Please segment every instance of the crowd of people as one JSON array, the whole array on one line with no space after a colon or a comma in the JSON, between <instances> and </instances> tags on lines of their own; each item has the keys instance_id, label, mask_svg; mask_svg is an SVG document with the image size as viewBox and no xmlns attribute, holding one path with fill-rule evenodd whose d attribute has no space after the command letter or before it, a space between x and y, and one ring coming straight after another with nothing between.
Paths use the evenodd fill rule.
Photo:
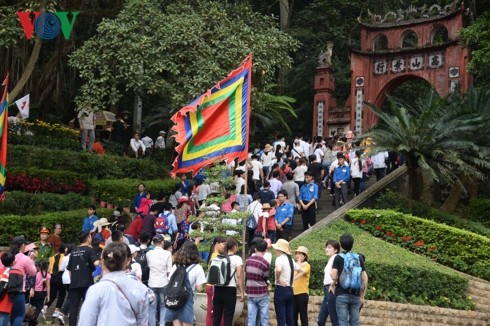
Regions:
<instances>
[{"instance_id":1,"label":"crowd of people","mask_svg":"<svg viewBox=\"0 0 490 326\"><path fill-rule=\"evenodd\" d=\"M298 135L290 147L281 137L271 144L254 148L246 162L230 162L228 175L233 176L235 183L221 207L210 203L219 186L207 182L205 172L198 174L192 182L183 174L171 194L153 194L140 184L129 215L116 210L110 219L98 218L95 206L90 206L81 226L77 245L63 243L61 225L57 224L52 232L46 227L41 228L39 241L30 244L23 236L13 237L9 251L3 254L0 275L11 285L10 277L19 284L0 300L0 325L21 325L26 315L26 302L34 307L34 314L29 319L29 325L36 325L39 318L47 319L47 310L56 302L52 316L63 325L67 317L71 325L164 325L168 322L174 325L193 325L194 292L204 290L208 296L206 326L232 325L236 302L247 300L248 308L247 325L268 325L271 283L274 279L274 305L278 325L308 325L309 280L311 273L307 246L300 246L291 252L289 244L295 214L300 214L304 231L315 224L318 202L323 190L329 190L337 207L347 202L351 182L355 196L364 190L363 181L373 173L379 179L384 177L389 155L384 152L369 156L369 146L344 139L333 139L333 144L319 138L312 143ZM344 266L344 260L350 259L354 240L350 235L343 235L339 241L327 240L325 250L328 260L324 272L324 297L317 325L325 325L328 315L333 325L357 325L367 283L363 258L356 258L362 279L355 287L343 286L340 279ZM202 238L192 236L192 224L188 218L214 206L217 214L231 212L245 212L256 221L247 225L249 255L245 261L238 255L240 243L233 237L234 231L207 240L212 242L207 262L203 263L197 245ZM167 289L170 279L180 271L183 265L186 271L185 286L189 293L184 304L177 309L168 309ZM228 260L229 278L225 285L207 281L205 269L224 257ZM271 271L272 256L271 249L275 254L275 265Z\"/></svg>"}]
</instances>

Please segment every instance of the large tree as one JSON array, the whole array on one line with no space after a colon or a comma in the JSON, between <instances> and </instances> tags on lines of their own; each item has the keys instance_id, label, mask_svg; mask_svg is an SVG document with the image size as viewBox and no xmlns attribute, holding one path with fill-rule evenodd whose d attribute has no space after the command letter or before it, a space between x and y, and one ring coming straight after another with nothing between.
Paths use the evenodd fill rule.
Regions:
<instances>
[{"instance_id":1,"label":"large tree","mask_svg":"<svg viewBox=\"0 0 490 326\"><path fill-rule=\"evenodd\" d=\"M372 137L376 144L375 150L390 150L399 152L405 157L409 175L410 195L411 199L421 192L420 170L424 170L436 180L464 189L462 178L477 180L484 178L484 169L490 168L490 155L488 144L475 136L475 132L482 131L490 127L490 91L470 90L464 97L454 94L447 98L441 98L433 92L413 107L390 97L391 110L390 114L380 110L370 103L371 108L379 118L379 124L363 136Z\"/></svg>"},{"instance_id":2,"label":"large tree","mask_svg":"<svg viewBox=\"0 0 490 326\"><path fill-rule=\"evenodd\" d=\"M96 34L74 53L70 61L71 66L77 69L84 82L76 99L77 107L89 107L96 110L115 104L126 94L144 94L165 98L165 106L161 108L167 112L177 110L225 76L240 63L247 54L253 53L254 59L253 74L254 92L252 104L254 108L260 106L257 100L267 84L274 82L277 66L292 63L288 53L299 45L294 39L278 29L277 22L273 18L253 12L248 5L230 4L225 1L194 0L173 2L167 5L162 5L150 0L129 0L116 19L105 19L99 26Z\"/></svg>"}]
</instances>

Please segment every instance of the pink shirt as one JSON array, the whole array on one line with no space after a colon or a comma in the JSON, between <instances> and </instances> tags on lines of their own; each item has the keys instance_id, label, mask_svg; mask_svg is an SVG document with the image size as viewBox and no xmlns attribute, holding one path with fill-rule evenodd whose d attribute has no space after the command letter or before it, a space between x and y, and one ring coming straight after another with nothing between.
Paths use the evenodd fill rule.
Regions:
<instances>
[{"instance_id":1,"label":"pink shirt","mask_svg":"<svg viewBox=\"0 0 490 326\"><path fill-rule=\"evenodd\" d=\"M17 253L15 257L15 261L13 266L12 267L21 271L25 274L29 275L30 276L35 276L37 271L35 265L34 261L30 258L22 253ZM24 274L23 290L25 293L25 287L26 277ZM0 268L4 267L0 260Z\"/></svg>"},{"instance_id":2,"label":"pink shirt","mask_svg":"<svg viewBox=\"0 0 490 326\"><path fill-rule=\"evenodd\" d=\"M46 271L46 282L43 286L43 277L41 272L37 272L35 282L34 291L47 291L47 285L51 278L51 276L48 271L47 273Z\"/></svg>"}]
</instances>

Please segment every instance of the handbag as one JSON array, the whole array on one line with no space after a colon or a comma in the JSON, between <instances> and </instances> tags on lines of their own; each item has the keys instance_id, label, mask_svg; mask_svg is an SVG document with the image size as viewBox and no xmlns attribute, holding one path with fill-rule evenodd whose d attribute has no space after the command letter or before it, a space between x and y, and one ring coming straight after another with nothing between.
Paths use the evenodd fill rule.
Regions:
<instances>
[{"instance_id":1,"label":"handbag","mask_svg":"<svg viewBox=\"0 0 490 326\"><path fill-rule=\"evenodd\" d=\"M31 305L30 302L26 304L26 311L25 316L24 318L31 321L35 319L35 314L36 310L35 306Z\"/></svg>"}]
</instances>

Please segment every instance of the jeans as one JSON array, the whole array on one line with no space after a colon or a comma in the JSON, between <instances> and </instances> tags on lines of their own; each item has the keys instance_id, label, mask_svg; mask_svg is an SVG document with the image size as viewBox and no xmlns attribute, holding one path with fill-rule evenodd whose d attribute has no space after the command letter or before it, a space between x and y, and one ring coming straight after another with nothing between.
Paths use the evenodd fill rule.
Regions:
<instances>
[{"instance_id":1,"label":"jeans","mask_svg":"<svg viewBox=\"0 0 490 326\"><path fill-rule=\"evenodd\" d=\"M87 150L88 152L92 152L93 145L95 140L95 132L92 128L91 130L87 129L83 129L81 135L81 142L82 150ZM86 139L87 141L87 134L89 138L88 146L86 141Z\"/></svg>"},{"instance_id":2,"label":"jeans","mask_svg":"<svg viewBox=\"0 0 490 326\"><path fill-rule=\"evenodd\" d=\"M294 295L292 287L277 286L277 284L275 288L274 299L274 303L276 314L277 326L286 326L284 325L293 326L294 324Z\"/></svg>"},{"instance_id":3,"label":"jeans","mask_svg":"<svg viewBox=\"0 0 490 326\"><path fill-rule=\"evenodd\" d=\"M164 292L165 288L153 288L149 288L154 292L156 299L149 307L149 326L156 326L157 308L159 311L159 315L160 325L164 325L165 323L165 318L164 320L165 315L164 296Z\"/></svg>"},{"instance_id":4,"label":"jeans","mask_svg":"<svg viewBox=\"0 0 490 326\"><path fill-rule=\"evenodd\" d=\"M25 314L25 302L25 293L23 292L19 292L15 297L12 302L11 321L11 326L22 326Z\"/></svg>"},{"instance_id":5,"label":"jeans","mask_svg":"<svg viewBox=\"0 0 490 326\"><path fill-rule=\"evenodd\" d=\"M330 285L330 284L324 286L324 296L320 310L318 318L318 326L326 326L327 317L330 316L330 320L333 326L338 326L338 321L336 309L336 298L333 293L329 291Z\"/></svg>"},{"instance_id":6,"label":"jeans","mask_svg":"<svg viewBox=\"0 0 490 326\"><path fill-rule=\"evenodd\" d=\"M248 319L247 326L257 326L257 314L259 311L260 319L260 326L268 326L269 322L269 307L270 299L268 294L258 297L248 297Z\"/></svg>"},{"instance_id":7,"label":"jeans","mask_svg":"<svg viewBox=\"0 0 490 326\"><path fill-rule=\"evenodd\" d=\"M342 295L338 295L336 299L336 309L338 318L339 326L359 326L360 310L360 299L357 295L347 294Z\"/></svg>"},{"instance_id":8,"label":"jeans","mask_svg":"<svg viewBox=\"0 0 490 326\"><path fill-rule=\"evenodd\" d=\"M8 324L10 320L10 313L0 312L0 326L8 326Z\"/></svg>"}]
</instances>

